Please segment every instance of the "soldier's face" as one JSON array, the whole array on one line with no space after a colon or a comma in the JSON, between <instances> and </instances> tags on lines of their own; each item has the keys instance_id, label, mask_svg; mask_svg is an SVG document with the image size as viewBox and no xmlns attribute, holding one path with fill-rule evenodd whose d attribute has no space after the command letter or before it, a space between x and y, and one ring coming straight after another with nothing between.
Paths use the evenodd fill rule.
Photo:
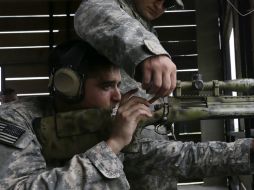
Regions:
<instances>
[{"instance_id":1,"label":"soldier's face","mask_svg":"<svg viewBox=\"0 0 254 190\"><path fill-rule=\"evenodd\" d=\"M95 77L86 79L85 84L84 100L80 103L83 108L101 108L110 109L114 107L119 103L121 99L121 95L119 87L121 82L121 77L120 70L117 68L112 68L105 71L101 72Z\"/></svg>"},{"instance_id":2,"label":"soldier's face","mask_svg":"<svg viewBox=\"0 0 254 190\"><path fill-rule=\"evenodd\" d=\"M140 15L144 18L149 21L151 21L161 16L164 12L166 10L164 6L164 0L134 0L134 3L137 10Z\"/></svg>"}]
</instances>

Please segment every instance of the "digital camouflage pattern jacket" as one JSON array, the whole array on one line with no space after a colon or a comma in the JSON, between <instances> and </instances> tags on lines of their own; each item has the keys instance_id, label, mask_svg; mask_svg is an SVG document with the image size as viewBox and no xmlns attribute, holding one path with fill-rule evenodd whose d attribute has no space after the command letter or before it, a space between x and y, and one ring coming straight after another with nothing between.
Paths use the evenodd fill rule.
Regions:
<instances>
[{"instance_id":1,"label":"digital camouflage pattern jacket","mask_svg":"<svg viewBox=\"0 0 254 190\"><path fill-rule=\"evenodd\" d=\"M99 142L89 149L72 156L69 161L59 166L47 165L45 161L45 157L42 152L43 148L35 133L33 123L37 117L43 117L53 115L52 106L52 100L47 97L41 97L37 98L29 98L0 106L0 150L1 154L0 159L0 189L41 190L84 189L88 190L93 189L124 189L132 189L159 190L168 189L172 190L177 189L177 177L204 177L218 175L224 175L247 174L251 172L252 165L250 161L250 147L252 139L240 139L233 143L217 142L207 142L194 144L193 142L183 142L163 140L163 138L153 139L154 135L150 137L146 135L138 137L134 143L127 147L118 155L114 154L104 141Z\"/></svg>"},{"instance_id":2,"label":"digital camouflage pattern jacket","mask_svg":"<svg viewBox=\"0 0 254 190\"><path fill-rule=\"evenodd\" d=\"M135 67L145 59L154 55L169 55L161 45L151 25L141 17L135 10L132 3L132 0L84 0L81 4L75 15L74 24L77 33L81 38L90 43L93 47L106 56L109 60L123 68L129 75L133 77L135 72Z\"/></svg>"},{"instance_id":3,"label":"digital camouflage pattern jacket","mask_svg":"<svg viewBox=\"0 0 254 190\"><path fill-rule=\"evenodd\" d=\"M0 189L3 190L13 189L26 190L57 190L100 189L129 189L129 185L125 177L121 160L116 156L106 144L106 143L102 141L86 152L75 155L69 161L60 167L48 166L42 153L42 148L35 134L33 126L33 122L36 118L46 116L52 115L52 101L48 98L39 97L41 98L30 98L11 103L11 104L0 105L0 150L1 154L0 159Z\"/></svg>"}]
</instances>

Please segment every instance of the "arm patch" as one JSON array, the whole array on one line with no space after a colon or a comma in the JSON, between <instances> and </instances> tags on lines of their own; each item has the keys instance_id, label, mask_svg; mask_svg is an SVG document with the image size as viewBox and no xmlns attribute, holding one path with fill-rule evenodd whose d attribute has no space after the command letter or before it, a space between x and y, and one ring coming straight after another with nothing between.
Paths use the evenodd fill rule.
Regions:
<instances>
[{"instance_id":1,"label":"arm patch","mask_svg":"<svg viewBox=\"0 0 254 190\"><path fill-rule=\"evenodd\" d=\"M16 142L22 135L25 131L25 130L21 128L16 125L9 123L1 121L0 122L0 142L11 145L14 145Z\"/></svg>"}]
</instances>

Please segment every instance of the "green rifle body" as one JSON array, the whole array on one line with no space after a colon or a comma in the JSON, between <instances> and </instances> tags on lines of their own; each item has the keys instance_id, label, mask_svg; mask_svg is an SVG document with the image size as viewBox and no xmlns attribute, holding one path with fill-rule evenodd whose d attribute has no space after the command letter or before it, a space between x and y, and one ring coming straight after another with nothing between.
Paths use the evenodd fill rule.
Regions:
<instances>
[{"instance_id":1,"label":"green rifle body","mask_svg":"<svg viewBox=\"0 0 254 190\"><path fill-rule=\"evenodd\" d=\"M176 85L175 95L167 97L166 103L156 106L160 108L156 113L153 119L149 119L140 123L142 125L146 125L153 122L154 118L158 119L160 117L167 116L167 122L171 123L184 121L199 120L213 119L224 118L234 118L249 117L254 116L254 95L244 95L236 96L222 95L227 91L234 91L240 93L248 93L253 92L254 88L254 79L237 79L239 80L219 81L216 80L207 82L199 81L177 81L177 87ZM167 115L163 114L163 108L167 109ZM193 95L193 92L196 92L196 95Z\"/></svg>"},{"instance_id":2,"label":"green rifle body","mask_svg":"<svg viewBox=\"0 0 254 190\"><path fill-rule=\"evenodd\" d=\"M221 95L223 90L228 90L242 92L249 92L253 90L254 84L254 79L243 79L239 80L222 82L215 81L204 83L202 89L193 89L193 86L201 86L203 85L196 85L195 82L177 82L176 93L174 97L169 96L165 103L155 105L157 108L152 118L141 120L138 127L139 130L148 125L171 123L194 120L216 119L249 117L254 116L254 96L250 95L243 96L229 96ZM113 118L111 114L108 110L92 109L63 113L58 113L54 116L43 118L42 117L35 128L37 136L42 146L42 151L46 160L65 160L70 158L74 155L85 151L102 140L107 139L112 123ZM181 93L183 92L192 90L202 92L206 90L212 92L212 95L184 95Z\"/></svg>"}]
</instances>

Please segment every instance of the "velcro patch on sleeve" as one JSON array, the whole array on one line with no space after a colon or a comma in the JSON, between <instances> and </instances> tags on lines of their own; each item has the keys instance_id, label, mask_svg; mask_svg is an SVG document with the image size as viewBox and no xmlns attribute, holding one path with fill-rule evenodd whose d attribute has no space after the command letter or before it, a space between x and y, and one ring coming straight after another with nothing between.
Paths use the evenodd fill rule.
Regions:
<instances>
[{"instance_id":1,"label":"velcro patch on sleeve","mask_svg":"<svg viewBox=\"0 0 254 190\"><path fill-rule=\"evenodd\" d=\"M25 131L25 130L21 128L16 125L8 123L6 123L2 121L0 121L0 142L6 143L7 144L14 145L16 142L22 135Z\"/></svg>"}]
</instances>

